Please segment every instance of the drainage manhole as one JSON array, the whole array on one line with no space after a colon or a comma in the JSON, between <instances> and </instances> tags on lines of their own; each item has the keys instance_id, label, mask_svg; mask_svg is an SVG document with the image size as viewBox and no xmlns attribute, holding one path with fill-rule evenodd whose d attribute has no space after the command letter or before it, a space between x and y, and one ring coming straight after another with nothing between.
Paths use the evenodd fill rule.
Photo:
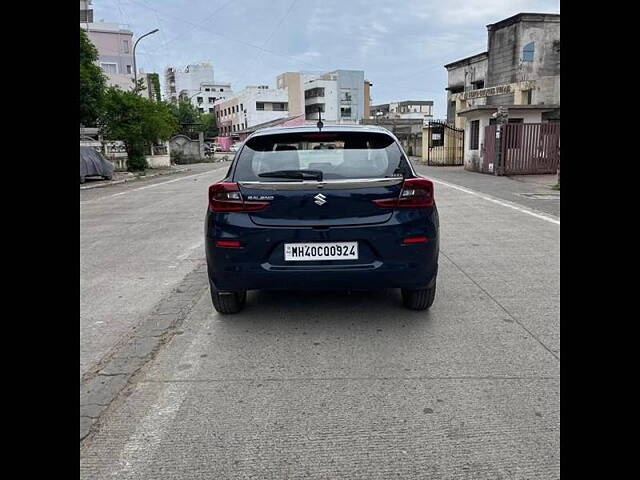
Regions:
<instances>
[{"instance_id":1,"label":"drainage manhole","mask_svg":"<svg viewBox=\"0 0 640 480\"><path fill-rule=\"evenodd\" d=\"M548 200L558 199L560 198L560 194L543 193L520 193L519 195L523 196L523 197L535 199Z\"/></svg>"}]
</instances>

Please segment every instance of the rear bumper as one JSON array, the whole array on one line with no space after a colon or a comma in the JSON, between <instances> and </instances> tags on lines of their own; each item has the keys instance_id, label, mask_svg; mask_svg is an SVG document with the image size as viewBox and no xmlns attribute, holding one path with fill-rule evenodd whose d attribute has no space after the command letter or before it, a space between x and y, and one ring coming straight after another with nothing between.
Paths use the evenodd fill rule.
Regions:
<instances>
[{"instance_id":1,"label":"rear bumper","mask_svg":"<svg viewBox=\"0 0 640 480\"><path fill-rule=\"evenodd\" d=\"M435 280L437 272L439 244L437 212L434 208L430 213L408 218L409 212L402 212L384 224L361 227L332 227L328 229L264 227L255 226L245 214L207 214L205 246L210 281L221 291L276 289L344 289L361 290L392 288L422 288L430 286ZM357 240L360 246L360 259L355 261L283 262L283 242L324 242ZM215 239L239 239L243 248L216 247ZM426 243L403 245L402 238L414 235L425 235L429 238Z\"/></svg>"}]
</instances>

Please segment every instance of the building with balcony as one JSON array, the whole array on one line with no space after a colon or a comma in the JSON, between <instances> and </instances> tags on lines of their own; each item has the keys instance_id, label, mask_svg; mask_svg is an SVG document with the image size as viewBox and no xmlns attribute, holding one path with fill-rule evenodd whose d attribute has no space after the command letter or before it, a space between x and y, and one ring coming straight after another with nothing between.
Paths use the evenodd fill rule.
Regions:
<instances>
[{"instance_id":1,"label":"building with balcony","mask_svg":"<svg viewBox=\"0 0 640 480\"><path fill-rule=\"evenodd\" d=\"M221 136L236 136L239 131L261 124L290 116L288 109L288 89L272 89L265 85L260 86L249 86L234 96L215 102L214 111L219 132Z\"/></svg>"},{"instance_id":2,"label":"building with balcony","mask_svg":"<svg viewBox=\"0 0 640 480\"><path fill-rule=\"evenodd\" d=\"M384 104L374 105L370 106L370 117L387 119L391 118L404 119L420 119L426 122L433 117L433 100L406 100L408 101L392 102Z\"/></svg>"},{"instance_id":3,"label":"building with balcony","mask_svg":"<svg viewBox=\"0 0 640 480\"><path fill-rule=\"evenodd\" d=\"M447 121L459 129L464 129L464 157L465 167L472 170L492 171L493 163L486 161L492 154L496 139L498 121L509 124L534 124L559 123L560 115L560 15L545 13L521 13L486 26L488 33L487 51L445 65L448 74L447 99ZM520 136L508 144L514 151L527 141L539 142L528 137L521 141ZM551 131L557 127L545 125L538 130ZM485 132L490 132L490 136L485 138ZM520 132L526 129L518 127Z\"/></svg>"},{"instance_id":4,"label":"building with balcony","mask_svg":"<svg viewBox=\"0 0 640 480\"><path fill-rule=\"evenodd\" d=\"M277 83L278 89L287 89L291 115L305 114L306 122L316 122L318 118L318 111L322 111L322 118L325 122L338 124L343 123L358 123L364 118L369 118L370 92L371 83L364 79L364 72L355 70L336 70L331 72L287 72L277 76Z\"/></svg>"}]
</instances>

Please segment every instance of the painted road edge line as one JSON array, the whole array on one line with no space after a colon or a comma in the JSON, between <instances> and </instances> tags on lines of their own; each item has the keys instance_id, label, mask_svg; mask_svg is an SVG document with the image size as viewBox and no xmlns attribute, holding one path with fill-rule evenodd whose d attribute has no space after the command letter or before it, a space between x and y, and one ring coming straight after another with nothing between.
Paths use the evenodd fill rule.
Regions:
<instances>
[{"instance_id":1,"label":"painted road edge line","mask_svg":"<svg viewBox=\"0 0 640 480\"><path fill-rule=\"evenodd\" d=\"M433 182L439 184L476 196L485 200L529 215L560 226L560 219L554 216L549 215L534 211L530 209L516 205L508 201L500 200L496 198L464 187L439 180L429 177Z\"/></svg>"}]
</instances>

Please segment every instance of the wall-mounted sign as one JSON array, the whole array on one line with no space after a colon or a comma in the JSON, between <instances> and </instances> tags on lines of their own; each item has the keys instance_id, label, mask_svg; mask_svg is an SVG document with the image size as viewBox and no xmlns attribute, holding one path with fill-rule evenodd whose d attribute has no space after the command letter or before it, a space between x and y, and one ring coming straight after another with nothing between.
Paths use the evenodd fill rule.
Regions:
<instances>
[{"instance_id":1,"label":"wall-mounted sign","mask_svg":"<svg viewBox=\"0 0 640 480\"><path fill-rule=\"evenodd\" d=\"M478 98L482 98L491 96L509 94L514 93L510 85L501 85L499 86L491 87L482 89L472 90L462 93L459 98L463 100Z\"/></svg>"},{"instance_id":2,"label":"wall-mounted sign","mask_svg":"<svg viewBox=\"0 0 640 480\"><path fill-rule=\"evenodd\" d=\"M457 99L462 100L468 100L478 98L482 98L499 95L513 94L516 89L523 90L529 90L535 88L535 81L524 81L522 82L500 85L481 89L471 90L451 95L450 99L453 100Z\"/></svg>"}]
</instances>

